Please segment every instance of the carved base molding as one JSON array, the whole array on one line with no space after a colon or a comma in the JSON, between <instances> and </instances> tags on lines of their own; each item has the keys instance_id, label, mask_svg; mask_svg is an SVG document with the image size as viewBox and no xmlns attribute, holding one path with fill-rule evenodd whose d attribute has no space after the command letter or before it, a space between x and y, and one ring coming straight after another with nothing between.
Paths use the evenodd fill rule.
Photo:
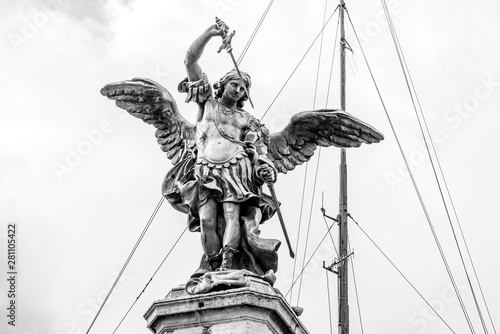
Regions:
<instances>
[{"instance_id":1,"label":"carved base molding","mask_svg":"<svg viewBox=\"0 0 500 334\"><path fill-rule=\"evenodd\" d=\"M147 322L147 327L155 334L224 334L232 333L243 334L305 334L309 333L300 321L295 313L281 294L274 289L266 282L257 278L249 277L249 284L245 287L196 295L191 295L186 292L184 284L171 290L165 299L154 302L144 316Z\"/></svg>"}]
</instances>

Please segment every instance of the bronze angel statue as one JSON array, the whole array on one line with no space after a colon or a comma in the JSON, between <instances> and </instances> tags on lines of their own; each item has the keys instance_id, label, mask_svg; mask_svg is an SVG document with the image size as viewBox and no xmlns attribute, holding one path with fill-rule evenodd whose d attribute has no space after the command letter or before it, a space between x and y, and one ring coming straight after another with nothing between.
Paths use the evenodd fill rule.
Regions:
<instances>
[{"instance_id":1,"label":"bronze angel statue","mask_svg":"<svg viewBox=\"0 0 500 334\"><path fill-rule=\"evenodd\" d=\"M317 146L358 147L363 143L377 143L383 139L383 135L375 129L341 110L320 110L300 112L292 117L289 123L282 131L270 134L267 127L243 108L251 87L251 78L246 72L232 70L211 86L198 62L207 43L215 36L224 35L220 24L214 24L204 31L191 45L187 51L185 61L187 76L178 86L178 90L187 94L186 102L195 102L199 106L195 124L188 121L180 114L177 105L169 91L153 80L141 78L108 84L101 90L101 94L116 101L116 105L156 128L157 141L174 166L165 177L162 188L163 194L174 208L187 214L190 231L200 232L203 254L199 269L192 275L194 279L211 272L228 272L234 270L245 270L274 282L274 274L277 270L277 251L280 245L280 241L260 237L259 225L270 219L276 212L277 202L263 191L263 184L276 182L278 173L286 173L311 158Z\"/></svg>"}]
</instances>

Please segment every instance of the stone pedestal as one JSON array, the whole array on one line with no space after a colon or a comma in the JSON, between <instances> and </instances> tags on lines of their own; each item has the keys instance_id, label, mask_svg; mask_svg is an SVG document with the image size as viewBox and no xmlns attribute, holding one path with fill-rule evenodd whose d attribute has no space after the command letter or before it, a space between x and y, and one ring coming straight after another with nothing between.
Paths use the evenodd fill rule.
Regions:
<instances>
[{"instance_id":1,"label":"stone pedestal","mask_svg":"<svg viewBox=\"0 0 500 334\"><path fill-rule=\"evenodd\" d=\"M147 322L147 327L155 334L283 334L309 334L282 295L278 293L267 283L258 279L250 278L250 284L246 287L198 295L189 295L185 290L183 285L171 290L164 300L155 301L144 316Z\"/></svg>"}]
</instances>

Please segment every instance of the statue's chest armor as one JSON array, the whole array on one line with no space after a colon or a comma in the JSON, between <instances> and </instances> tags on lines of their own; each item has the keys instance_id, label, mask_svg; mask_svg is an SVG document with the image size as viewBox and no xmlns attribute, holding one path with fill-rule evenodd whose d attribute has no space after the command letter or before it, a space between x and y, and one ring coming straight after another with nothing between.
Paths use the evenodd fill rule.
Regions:
<instances>
[{"instance_id":1,"label":"statue's chest armor","mask_svg":"<svg viewBox=\"0 0 500 334\"><path fill-rule=\"evenodd\" d=\"M208 159L213 162L223 162L233 157L238 152L243 150L241 142L248 128L248 116L243 112L227 110L217 103L212 104L206 103L203 118L198 122L196 139L198 148L199 156Z\"/></svg>"}]
</instances>

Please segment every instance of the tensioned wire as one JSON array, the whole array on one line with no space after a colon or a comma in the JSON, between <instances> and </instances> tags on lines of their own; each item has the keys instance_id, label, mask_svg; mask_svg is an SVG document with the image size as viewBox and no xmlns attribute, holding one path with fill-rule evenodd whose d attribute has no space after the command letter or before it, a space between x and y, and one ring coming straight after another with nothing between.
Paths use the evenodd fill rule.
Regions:
<instances>
[{"instance_id":1,"label":"tensioned wire","mask_svg":"<svg viewBox=\"0 0 500 334\"><path fill-rule=\"evenodd\" d=\"M337 7L324 24L322 28L306 51L304 55L294 69L286 81L273 100L260 119L261 121L265 117L272 106L277 99L292 77L315 43L320 36L323 37L323 32L325 28L328 24L335 13L338 9L338 5ZM292 289L295 284L296 280L294 281L292 277L292 285L290 289ZM300 287L299 290L299 296L298 301L300 298ZM303 263L305 260L305 253L304 255ZM293 272L295 272L295 262ZM304 267L304 262L302 272L307 264ZM297 241L297 249L298 247L298 239ZM297 239L299 236L297 234ZM305 185L305 178L304 183ZM300 229L300 222L299 227ZM316 172L317 175L317 169ZM306 168L307 170L307 165ZM302 208L301 211L302 213ZM306 243L307 245L307 240Z\"/></svg>"},{"instance_id":2,"label":"tensioned wire","mask_svg":"<svg viewBox=\"0 0 500 334\"><path fill-rule=\"evenodd\" d=\"M321 211L323 216L323 220L325 224L326 228L334 249L337 257L338 259L339 255L338 250L331 233L331 228L329 227L327 222L325 218L326 216L326 211L323 204L323 194L322 197L322 204ZM330 298L329 285L329 281L328 270L325 270L325 275L326 273L327 279L328 301L329 313L330 329L331 333L333 333L332 328L332 315Z\"/></svg>"},{"instance_id":3,"label":"tensioned wire","mask_svg":"<svg viewBox=\"0 0 500 334\"><path fill-rule=\"evenodd\" d=\"M251 45L261 26L269 11L271 7L275 0L271 0L265 10L249 39L246 44L242 52L237 61L238 66L239 66Z\"/></svg>"},{"instance_id":4,"label":"tensioned wire","mask_svg":"<svg viewBox=\"0 0 500 334\"><path fill-rule=\"evenodd\" d=\"M423 210L437 246L446 268L453 285L456 293L459 294L455 281L447 262L443 251L436 233L424 202L413 174L410 168L405 154L388 112L375 79L374 76L363 49L348 10L346 9L347 14L363 56L376 89L380 100L387 118L392 131L394 135L399 149L406 166L408 170L409 175L415 190L420 203ZM473 327L469 326L472 332L474 333ZM462 306L462 309L466 315L466 312ZM468 316L465 318L469 319Z\"/></svg>"},{"instance_id":5,"label":"tensioned wire","mask_svg":"<svg viewBox=\"0 0 500 334\"><path fill-rule=\"evenodd\" d=\"M285 87L308 53L319 37L321 36L321 43L318 64L313 105L313 110L315 107L317 90L320 67L323 39L323 31L330 20L338 9L338 5L337 7L326 22L325 22L327 6L327 2L325 2L325 9L323 21L323 26L319 33L316 37L287 80L276 96L273 101L264 114L261 119L265 116L267 112ZM297 254L298 249L301 226L303 209L305 197L305 188L309 163L306 163L302 194L298 228L296 245L294 249ZM318 161L315 173L313 196L312 201L314 201L315 187L316 189L318 171L321 153L321 148L318 149ZM309 217L309 222L307 232L305 247L302 264L303 268L305 262L311 218L311 211ZM292 275L292 286L293 288L296 268L296 263L298 256L294 260ZM327 96L327 104L328 102L328 93L330 89L334 55L332 57L332 66L330 70L330 75ZM299 289L297 303L298 304L300 300L300 294L302 283L302 278L299 285ZM290 302L292 301L293 289L292 290L290 296ZM335 46L336 46L337 35L335 36ZM338 22L337 24L337 33L338 31ZM333 54L335 54L335 48L334 49ZM312 202L310 207L312 208Z\"/></svg>"},{"instance_id":6,"label":"tensioned wire","mask_svg":"<svg viewBox=\"0 0 500 334\"><path fill-rule=\"evenodd\" d=\"M336 31L334 42L334 46L332 54L332 59L330 64L330 68L328 84L325 104L325 108L328 108L329 97L330 93L331 85L333 74L334 63L337 45L339 28L340 24L340 16L338 16ZM326 227L329 232L329 235L334 249L337 255L338 258L339 256L338 251L336 246L332 235L330 230L328 229L328 225L326 221L327 220L324 220L325 224ZM324 204L323 206L324 201L323 194L322 195L322 208L323 216L325 213Z\"/></svg>"},{"instance_id":7,"label":"tensioned wire","mask_svg":"<svg viewBox=\"0 0 500 334\"><path fill-rule=\"evenodd\" d=\"M297 70L317 40L321 35L323 31L328 24L335 13L338 9L338 5L335 10L330 16L317 35L307 50L294 69L272 101L260 119L262 122L262 120L267 114L272 106L286 86Z\"/></svg>"},{"instance_id":8,"label":"tensioned wire","mask_svg":"<svg viewBox=\"0 0 500 334\"><path fill-rule=\"evenodd\" d=\"M394 25L386 4L384 0L382 0L382 3L391 34L396 50L400 64L402 68L406 83L412 102L413 108L416 114L419 126L430 161L433 171L445 209L459 253L474 299L485 333L487 332L481 312L477 303L477 301L464 261L451 219L447 204L444 198L439 179L437 175L433 159L429 149L428 141L424 133L422 125L421 117L424 117L423 112L419 102L420 111L421 115L419 115L416 104L416 99L419 99L412 81L411 76L404 57L403 51L396 33ZM472 332L475 332L473 325L464 302L457 286L456 292L463 311ZM443 259L444 262L447 267L447 259ZM454 285L454 277L450 277L451 280Z\"/></svg>"},{"instance_id":9,"label":"tensioned wire","mask_svg":"<svg viewBox=\"0 0 500 334\"><path fill-rule=\"evenodd\" d=\"M384 10L391 32L394 44L397 51L400 62L405 78L408 90L410 94L421 132L431 164L433 171L447 216L453 235L456 246L458 250L462 265L465 272L482 325L485 333L489 333L487 329L470 277L468 270L466 266L460 245L454 228L449 210L443 192L430 149L428 141L430 141L431 146L435 156L440 172L441 177L446 186L446 178L439 162L439 159L427 123L414 83L405 58L404 53L397 34L392 18L388 9L386 1L382 0L382 5L384 6ZM448 189L448 197L452 205L453 210L464 241L469 258L473 268L474 266L458 217L452 201L451 196ZM480 288L484 303L488 312L494 329L494 325L481 287L481 285L474 268L477 282ZM427 141L425 137L423 126L424 126L429 139Z\"/></svg>"},{"instance_id":10,"label":"tensioned wire","mask_svg":"<svg viewBox=\"0 0 500 334\"><path fill-rule=\"evenodd\" d=\"M316 190L317 180L321 158L321 147L319 147L317 155L318 155L317 162L313 184L311 203L309 207L309 213L307 229L305 243L304 247L303 256L302 266L304 266L306 256L307 252L310 232L310 228L312 219L312 210L315 197ZM319 50L319 54L318 58L314 92L313 103L312 109L315 110L316 102L320 70L321 60L322 56L323 46L324 29L322 29ZM303 280L303 276L301 276L298 292L297 300L296 305L299 305L301 293L302 284ZM323 21L322 25L325 26L325 21L326 17L328 0L325 0L325 3L323 17ZM303 218L299 217L299 227ZM303 191L305 193L305 181ZM297 238L299 238L301 234L297 234ZM301 205L302 207L303 203L302 201ZM293 275L292 278L293 281Z\"/></svg>"},{"instance_id":11,"label":"tensioned wire","mask_svg":"<svg viewBox=\"0 0 500 334\"><path fill-rule=\"evenodd\" d=\"M323 237L319 242L317 246L309 258L305 265L301 270L298 275L292 283L291 286L285 295L285 298L287 298L294 286L300 278L310 262L328 235L330 230L336 224L333 224L329 226L328 230Z\"/></svg>"},{"instance_id":12,"label":"tensioned wire","mask_svg":"<svg viewBox=\"0 0 500 334\"><path fill-rule=\"evenodd\" d=\"M358 223L352 216L351 214L348 214L349 217L356 225L361 231L368 239L394 268L422 299L442 321L454 334L455 332L442 317L435 309L420 292L410 281L402 272L396 265L386 254Z\"/></svg>"},{"instance_id":13,"label":"tensioned wire","mask_svg":"<svg viewBox=\"0 0 500 334\"><path fill-rule=\"evenodd\" d=\"M329 279L328 272L329 271L325 270L326 282L326 288L328 307L329 319L329 323L330 333L333 334L332 321L332 314L330 296Z\"/></svg>"},{"instance_id":14,"label":"tensioned wire","mask_svg":"<svg viewBox=\"0 0 500 334\"><path fill-rule=\"evenodd\" d=\"M310 231L310 227L312 219L312 209L315 197L316 187L319 168L321 156L321 149L319 149L318 152L318 159L317 163L314 177L312 195L309 214L308 221L307 231L306 234L306 238L303 255L302 267L304 267L307 251ZM301 276L298 290L297 305L299 304L300 300L301 290L302 286L303 276ZM330 230L330 229L328 229L328 233L331 237Z\"/></svg>"},{"instance_id":15,"label":"tensioned wire","mask_svg":"<svg viewBox=\"0 0 500 334\"><path fill-rule=\"evenodd\" d=\"M298 254L299 239L301 228L302 216L304 204L305 196L305 189L308 172L309 163L306 163L304 175L304 179L302 189L301 207L300 208L299 221L297 233L297 237L295 249L295 253ZM338 32L339 24L339 18L338 16L336 32L334 43L334 46L330 68L329 78L326 99L325 108L327 108L328 104L330 90L333 73L335 54L337 43ZM295 276L296 268L297 256L294 260L292 275L292 283ZM330 231L329 235L336 252L337 250ZM293 289L290 295L290 304L292 301ZM326 223L327 230L329 230L327 225ZM318 149L321 150L321 147ZM315 94L316 97L316 91Z\"/></svg>"},{"instance_id":16,"label":"tensioned wire","mask_svg":"<svg viewBox=\"0 0 500 334\"><path fill-rule=\"evenodd\" d=\"M411 282L394 263L382 250L375 242L361 227L353 218L349 213L349 218L356 224L365 235L374 245L396 270L421 298L435 313L442 321L454 334L455 332L441 316L432 306L422 294ZM294 286L302 275L309 264L314 257L320 246L321 246L328 235L331 229L335 224L334 223L328 227L328 230L321 239L306 263L299 273L297 278L293 281L291 286L285 295L285 298L287 298ZM327 216L323 215L323 219L326 221ZM331 219L331 217L327 217Z\"/></svg>"},{"instance_id":17,"label":"tensioned wire","mask_svg":"<svg viewBox=\"0 0 500 334\"><path fill-rule=\"evenodd\" d=\"M139 299L145 291L151 282L165 262L187 230L189 226L186 226L169 251L157 268L138 296L136 298L129 308L116 327L112 333L113 334L117 331L120 326L128 315Z\"/></svg>"},{"instance_id":18,"label":"tensioned wire","mask_svg":"<svg viewBox=\"0 0 500 334\"><path fill-rule=\"evenodd\" d=\"M264 117L265 117L272 106L286 86L297 70L300 66L307 55L320 36L323 36L323 32L325 28L328 24L338 9L338 5L337 8L333 12L328 19L323 25L321 29L300 60L275 97L265 112L260 118L261 122ZM299 231L297 235L296 250L295 248L296 254L298 248L300 228L301 225L299 221ZM303 188L305 188L305 186L307 175L308 164L306 162L306 173L304 177L304 181ZM302 215L304 196L304 192L303 190L301 209L300 220ZM296 262L297 256L294 261L293 276L296 268ZM292 280L293 282L293 277ZM291 298L290 301L291 303Z\"/></svg>"},{"instance_id":19,"label":"tensioned wire","mask_svg":"<svg viewBox=\"0 0 500 334\"><path fill-rule=\"evenodd\" d=\"M361 333L364 334L364 330L362 316L360 303L359 298L357 282L354 267L354 255L350 245L350 241L348 238L348 244L349 254L353 254L353 255L349 260L349 261L351 265L353 279L355 291L356 300L357 304L358 316L359 316L360 322ZM347 258L346 261L348 260Z\"/></svg>"},{"instance_id":20,"label":"tensioned wire","mask_svg":"<svg viewBox=\"0 0 500 334\"><path fill-rule=\"evenodd\" d=\"M432 306L423 295L407 277L403 273L396 265L388 256L376 243L359 224L352 216L351 214L348 214L349 218L354 222L363 233L381 253L384 257L393 267L399 274L412 288L419 296L436 314L451 331L455 333L447 323ZM307 263L306 266L310 261L313 257L326 236L320 241L318 246ZM331 217L326 216L323 211L323 218L326 224L326 218L333 219L336 223L337 221ZM354 278L356 297L358 301L358 307L359 303L356 282ZM363 327L361 317L360 309L358 309L360 315L361 329L363 333ZM354 277L354 267L352 267L353 271L353 279ZM304 270L306 268L302 268L301 275ZM329 229L331 229L332 225Z\"/></svg>"},{"instance_id":21,"label":"tensioned wire","mask_svg":"<svg viewBox=\"0 0 500 334\"><path fill-rule=\"evenodd\" d=\"M305 192L304 190L306 186L308 171L309 164L307 163L306 163L302 188L301 204L300 208L299 217L299 221L297 231L296 243L295 248L295 254L299 255L298 254L299 241L300 239L301 225L303 211L305 198ZM295 256L293 265L292 276L292 283L294 280L297 260L298 256ZM292 289L290 296L289 303L292 304L293 291Z\"/></svg>"},{"instance_id":22,"label":"tensioned wire","mask_svg":"<svg viewBox=\"0 0 500 334\"><path fill-rule=\"evenodd\" d=\"M86 333L87 334L89 333L100 314L103 308L108 300L114 289L121 277L142 240L144 236L147 232L156 215L165 199L166 198L162 195L160 200L153 212L142 232L135 244L118 275L115 280L113 284L109 290L106 296L93 319Z\"/></svg>"}]
</instances>

